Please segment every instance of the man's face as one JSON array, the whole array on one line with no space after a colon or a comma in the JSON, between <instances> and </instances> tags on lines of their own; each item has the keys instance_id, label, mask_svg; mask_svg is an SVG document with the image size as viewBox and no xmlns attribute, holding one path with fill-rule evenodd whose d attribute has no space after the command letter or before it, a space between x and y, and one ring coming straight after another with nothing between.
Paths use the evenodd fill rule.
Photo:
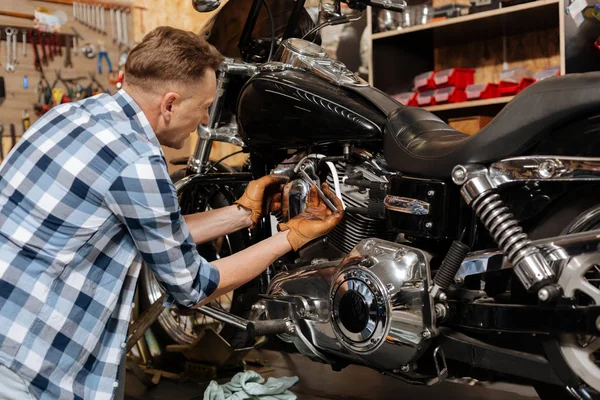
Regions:
<instances>
[{"instance_id":1,"label":"man's face","mask_svg":"<svg viewBox=\"0 0 600 400\"><path fill-rule=\"evenodd\" d=\"M179 98L166 105L165 110L169 113L168 118L163 118L163 125L157 135L160 142L164 146L177 149L181 149L189 135L196 130L199 124L207 124L209 120L209 116L208 111L214 100L216 89L216 76L215 71L211 69L207 69L202 79L197 83L191 84L179 93Z\"/></svg>"}]
</instances>

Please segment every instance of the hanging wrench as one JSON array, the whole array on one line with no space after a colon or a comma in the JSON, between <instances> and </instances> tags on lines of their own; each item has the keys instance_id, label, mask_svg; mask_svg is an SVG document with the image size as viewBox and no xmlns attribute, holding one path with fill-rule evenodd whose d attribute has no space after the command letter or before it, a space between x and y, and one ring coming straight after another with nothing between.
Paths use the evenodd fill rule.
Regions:
<instances>
[{"instance_id":1,"label":"hanging wrench","mask_svg":"<svg viewBox=\"0 0 600 400\"><path fill-rule=\"evenodd\" d=\"M121 16L121 11L120 9L116 9L116 17L117 37L117 44L120 48L123 42L122 40L122 36L121 21L122 21Z\"/></svg>"},{"instance_id":2,"label":"hanging wrench","mask_svg":"<svg viewBox=\"0 0 600 400\"><path fill-rule=\"evenodd\" d=\"M7 61L6 68L5 66L7 72L14 72L14 66L11 62L11 49L12 37L15 32L16 31L12 28L6 28L5 31L7 36L6 39L6 44L7 50L6 48L7 56Z\"/></svg>"},{"instance_id":3,"label":"hanging wrench","mask_svg":"<svg viewBox=\"0 0 600 400\"><path fill-rule=\"evenodd\" d=\"M22 55L24 58L27 56L26 47L27 49L26 43L27 45L27 30L22 30Z\"/></svg>"},{"instance_id":4,"label":"hanging wrench","mask_svg":"<svg viewBox=\"0 0 600 400\"><path fill-rule=\"evenodd\" d=\"M127 48L129 47L128 34L128 24L127 19L128 11L125 10L123 13L123 42Z\"/></svg>"},{"instance_id":5,"label":"hanging wrench","mask_svg":"<svg viewBox=\"0 0 600 400\"><path fill-rule=\"evenodd\" d=\"M101 8L101 30L104 35L106 35L107 34L105 20L105 10L104 6L100 6Z\"/></svg>"},{"instance_id":6,"label":"hanging wrench","mask_svg":"<svg viewBox=\"0 0 600 400\"><path fill-rule=\"evenodd\" d=\"M111 6L110 11L109 9L111 28L111 36L113 43L116 43L117 37L116 39L115 22L115 9Z\"/></svg>"},{"instance_id":7,"label":"hanging wrench","mask_svg":"<svg viewBox=\"0 0 600 400\"><path fill-rule=\"evenodd\" d=\"M17 55L17 40L18 30L15 29L14 33L12 37L12 60L13 64L18 64Z\"/></svg>"}]
</instances>

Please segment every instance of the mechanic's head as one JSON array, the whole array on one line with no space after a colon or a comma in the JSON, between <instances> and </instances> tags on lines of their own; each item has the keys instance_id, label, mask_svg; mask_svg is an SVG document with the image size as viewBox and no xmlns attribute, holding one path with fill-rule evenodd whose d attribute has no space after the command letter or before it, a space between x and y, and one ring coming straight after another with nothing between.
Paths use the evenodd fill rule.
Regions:
<instances>
[{"instance_id":1,"label":"mechanic's head","mask_svg":"<svg viewBox=\"0 0 600 400\"><path fill-rule=\"evenodd\" d=\"M129 53L125 66L123 88L130 94L143 110L162 145L178 149L183 147L184 142L200 123L204 124L208 123L208 110L214 99L216 88L216 71L223 59L222 55L211 45L197 35L191 32L163 26L150 31L139 44Z\"/></svg>"}]
</instances>

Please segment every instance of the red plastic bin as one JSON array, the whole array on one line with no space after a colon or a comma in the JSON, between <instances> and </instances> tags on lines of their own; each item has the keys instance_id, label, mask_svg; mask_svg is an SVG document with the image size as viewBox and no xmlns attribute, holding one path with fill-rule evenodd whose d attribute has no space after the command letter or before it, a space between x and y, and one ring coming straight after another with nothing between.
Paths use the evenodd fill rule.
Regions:
<instances>
[{"instance_id":1,"label":"red plastic bin","mask_svg":"<svg viewBox=\"0 0 600 400\"><path fill-rule=\"evenodd\" d=\"M443 88L452 86L461 89L465 89L469 85L474 83L474 78L475 70L466 68L453 68L444 70L435 73L433 78L436 88Z\"/></svg>"},{"instance_id":2,"label":"red plastic bin","mask_svg":"<svg viewBox=\"0 0 600 400\"><path fill-rule=\"evenodd\" d=\"M430 91L419 92L417 93L416 100L418 106L423 106L436 105L434 96L435 92L434 90L428 90Z\"/></svg>"},{"instance_id":3,"label":"red plastic bin","mask_svg":"<svg viewBox=\"0 0 600 400\"><path fill-rule=\"evenodd\" d=\"M464 89L460 89L456 87L449 87L445 88L437 89L434 94L435 104L448 103L457 103L466 101L467 99L466 93Z\"/></svg>"},{"instance_id":4,"label":"red plastic bin","mask_svg":"<svg viewBox=\"0 0 600 400\"><path fill-rule=\"evenodd\" d=\"M517 93L521 92L523 90L527 87L536 82L537 81L533 78L522 78L517 89Z\"/></svg>"},{"instance_id":5,"label":"red plastic bin","mask_svg":"<svg viewBox=\"0 0 600 400\"><path fill-rule=\"evenodd\" d=\"M416 101L417 93L418 92L405 92L394 95L393 98L402 104L408 106L416 106L418 105Z\"/></svg>"},{"instance_id":6,"label":"red plastic bin","mask_svg":"<svg viewBox=\"0 0 600 400\"><path fill-rule=\"evenodd\" d=\"M466 90L467 100L486 99L500 97L500 93L499 91L498 84L490 83L485 84L474 84L467 86Z\"/></svg>"},{"instance_id":7,"label":"red plastic bin","mask_svg":"<svg viewBox=\"0 0 600 400\"><path fill-rule=\"evenodd\" d=\"M414 88L418 91L425 91L437 88L436 87L433 78L435 74L435 71L429 71L415 76L413 80Z\"/></svg>"}]
</instances>

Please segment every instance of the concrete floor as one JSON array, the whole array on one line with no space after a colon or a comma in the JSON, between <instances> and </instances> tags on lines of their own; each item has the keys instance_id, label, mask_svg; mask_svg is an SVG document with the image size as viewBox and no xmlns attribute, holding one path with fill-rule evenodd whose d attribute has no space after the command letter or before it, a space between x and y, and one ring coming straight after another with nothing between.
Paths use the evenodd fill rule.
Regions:
<instances>
[{"instance_id":1,"label":"concrete floor","mask_svg":"<svg viewBox=\"0 0 600 400\"><path fill-rule=\"evenodd\" d=\"M471 386L464 384L446 382L431 388L420 387L408 385L388 376L384 376L370 369L359 366L350 366L339 372L333 372L329 366L313 362L298 354L289 355L267 350L253 350L246 358L250 360L259 359L272 367L270 372L261 372L262 377L299 376L299 382L291 390L302 400L336 400L340 399L359 400L417 399L422 400L433 399L490 400L513 400L536 399L535 391L529 387L501 384ZM159 385L143 395L144 400L172 399L183 400L202 400L206 384L179 384L163 379Z\"/></svg>"}]
</instances>

